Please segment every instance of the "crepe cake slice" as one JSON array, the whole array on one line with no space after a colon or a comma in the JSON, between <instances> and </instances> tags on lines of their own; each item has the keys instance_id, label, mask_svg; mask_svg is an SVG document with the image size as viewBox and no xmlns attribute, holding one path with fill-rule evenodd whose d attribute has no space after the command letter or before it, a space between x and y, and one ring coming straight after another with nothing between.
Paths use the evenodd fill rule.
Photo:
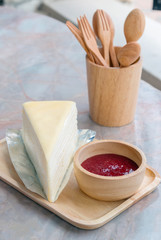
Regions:
<instances>
[{"instance_id":1,"label":"crepe cake slice","mask_svg":"<svg viewBox=\"0 0 161 240\"><path fill-rule=\"evenodd\" d=\"M35 102L27 102L23 104L23 120L22 135L26 150L35 168L41 184L45 193L47 197L48 201L53 202L58 198L58 194L60 194L60 188L67 172L69 166L72 160L74 154L77 141L77 113L76 104L71 101L39 101ZM63 186L65 185L63 182Z\"/></svg>"}]
</instances>

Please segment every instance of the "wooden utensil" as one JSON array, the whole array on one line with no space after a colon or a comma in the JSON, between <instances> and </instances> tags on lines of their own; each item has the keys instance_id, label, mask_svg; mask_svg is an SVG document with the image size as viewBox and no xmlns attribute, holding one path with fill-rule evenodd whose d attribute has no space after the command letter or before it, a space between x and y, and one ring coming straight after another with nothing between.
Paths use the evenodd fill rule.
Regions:
<instances>
[{"instance_id":1,"label":"wooden utensil","mask_svg":"<svg viewBox=\"0 0 161 240\"><path fill-rule=\"evenodd\" d=\"M119 65L116 55L113 45L114 34L115 32L114 25L112 20L110 16L104 11L106 17L108 22L111 33L110 40L110 44L109 48L110 54L112 65L114 67L119 67ZM94 13L93 18L93 25L94 31L97 37L98 37L98 10Z\"/></svg>"},{"instance_id":2,"label":"wooden utensil","mask_svg":"<svg viewBox=\"0 0 161 240\"><path fill-rule=\"evenodd\" d=\"M117 58L113 44L114 37L115 31L114 25L112 20L109 14L105 12L106 17L108 21L111 33L110 46L110 55L113 67L119 67L118 59Z\"/></svg>"},{"instance_id":3,"label":"wooden utensil","mask_svg":"<svg viewBox=\"0 0 161 240\"><path fill-rule=\"evenodd\" d=\"M140 9L133 9L128 15L125 21L124 26L124 33L127 43L130 42L137 41L142 35L144 31L145 25L145 17L143 13Z\"/></svg>"},{"instance_id":4,"label":"wooden utensil","mask_svg":"<svg viewBox=\"0 0 161 240\"><path fill-rule=\"evenodd\" d=\"M120 50L122 47L118 46L120 47L116 46L115 45L114 49L117 57L117 54Z\"/></svg>"},{"instance_id":5,"label":"wooden utensil","mask_svg":"<svg viewBox=\"0 0 161 240\"><path fill-rule=\"evenodd\" d=\"M99 62L96 57L92 55L90 51L88 50L90 53L91 57L93 61L91 62L96 62L94 63L99 64ZM84 42L83 35L81 31L80 22L80 21L77 17L77 21L79 29L80 30L83 41ZM96 37L93 31L92 31L95 38L96 38ZM90 24L89 27L91 27ZM84 43L84 44L85 44L86 43Z\"/></svg>"},{"instance_id":6,"label":"wooden utensil","mask_svg":"<svg viewBox=\"0 0 161 240\"><path fill-rule=\"evenodd\" d=\"M96 10L93 16L92 23L94 31L97 37L98 37L98 10Z\"/></svg>"},{"instance_id":7,"label":"wooden utensil","mask_svg":"<svg viewBox=\"0 0 161 240\"><path fill-rule=\"evenodd\" d=\"M126 67L127 67L134 63L139 58L141 50L141 48L139 44L135 42L130 42L128 43L118 51L117 56L118 59L121 66Z\"/></svg>"},{"instance_id":8,"label":"wooden utensil","mask_svg":"<svg viewBox=\"0 0 161 240\"><path fill-rule=\"evenodd\" d=\"M85 14L84 17L88 26L89 27L91 32L95 39L96 39L96 36L90 24L89 23L88 19L87 18Z\"/></svg>"},{"instance_id":9,"label":"wooden utensil","mask_svg":"<svg viewBox=\"0 0 161 240\"><path fill-rule=\"evenodd\" d=\"M103 10L98 10L98 36L101 41L103 48L104 58L107 63L108 67L109 65L109 53L110 37L111 34L110 33L109 25Z\"/></svg>"},{"instance_id":10,"label":"wooden utensil","mask_svg":"<svg viewBox=\"0 0 161 240\"><path fill-rule=\"evenodd\" d=\"M86 52L89 59L93 62L94 62L94 59L87 47L84 41L82 33L76 26L69 21L67 21L66 24L67 26L77 39L83 48Z\"/></svg>"},{"instance_id":11,"label":"wooden utensil","mask_svg":"<svg viewBox=\"0 0 161 240\"><path fill-rule=\"evenodd\" d=\"M85 42L88 48L94 55L98 60L100 63L102 65L107 67L107 63L106 62L102 56L98 48L96 40L93 35L92 30L89 26L89 23L86 17L81 17L80 20L80 26L83 36Z\"/></svg>"}]
</instances>

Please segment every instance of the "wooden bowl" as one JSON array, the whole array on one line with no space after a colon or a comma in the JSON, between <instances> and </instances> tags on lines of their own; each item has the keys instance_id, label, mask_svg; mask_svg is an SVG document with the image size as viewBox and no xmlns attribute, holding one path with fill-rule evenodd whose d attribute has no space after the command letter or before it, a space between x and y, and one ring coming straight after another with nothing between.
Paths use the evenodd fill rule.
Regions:
<instances>
[{"instance_id":1,"label":"wooden bowl","mask_svg":"<svg viewBox=\"0 0 161 240\"><path fill-rule=\"evenodd\" d=\"M134 146L128 143L120 141L112 140L98 140L85 145L78 149L74 156L74 172L79 186L82 191L91 197L98 200L111 201L115 201L127 198L133 195L137 191L141 184L143 180L145 172L146 166L146 159L144 154L141 150ZM102 154L106 153L111 153L121 155L129 158L135 162L139 166L137 170L129 174L122 176L103 176L97 175L86 170L81 166L81 163L88 158L95 155Z\"/></svg>"}]
</instances>

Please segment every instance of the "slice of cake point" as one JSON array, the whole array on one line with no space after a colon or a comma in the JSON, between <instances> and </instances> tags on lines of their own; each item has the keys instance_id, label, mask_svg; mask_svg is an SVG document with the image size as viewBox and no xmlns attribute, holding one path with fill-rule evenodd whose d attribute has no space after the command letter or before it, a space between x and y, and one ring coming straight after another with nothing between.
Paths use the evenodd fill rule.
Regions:
<instances>
[{"instance_id":1,"label":"slice of cake point","mask_svg":"<svg viewBox=\"0 0 161 240\"><path fill-rule=\"evenodd\" d=\"M75 151L77 140L77 113L76 104L71 101L41 101L39 102L27 102L23 104L23 120L22 135L25 146L28 154L35 168L39 178L40 182L49 201L52 202L56 201L60 192L59 189L67 172L69 166L72 160Z\"/></svg>"}]
</instances>

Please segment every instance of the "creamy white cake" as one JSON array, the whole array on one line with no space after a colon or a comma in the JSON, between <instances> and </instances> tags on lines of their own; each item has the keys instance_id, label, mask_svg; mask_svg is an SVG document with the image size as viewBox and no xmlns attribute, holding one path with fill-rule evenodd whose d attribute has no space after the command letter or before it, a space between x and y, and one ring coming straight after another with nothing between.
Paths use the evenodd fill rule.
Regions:
<instances>
[{"instance_id":1,"label":"creamy white cake","mask_svg":"<svg viewBox=\"0 0 161 240\"><path fill-rule=\"evenodd\" d=\"M73 157L77 141L77 113L76 104L71 101L41 101L39 102L28 102L24 103L23 108L23 120L22 135L25 146L28 154L35 168L39 178L40 182L49 201L52 202L56 201L60 192L61 186Z\"/></svg>"}]
</instances>

